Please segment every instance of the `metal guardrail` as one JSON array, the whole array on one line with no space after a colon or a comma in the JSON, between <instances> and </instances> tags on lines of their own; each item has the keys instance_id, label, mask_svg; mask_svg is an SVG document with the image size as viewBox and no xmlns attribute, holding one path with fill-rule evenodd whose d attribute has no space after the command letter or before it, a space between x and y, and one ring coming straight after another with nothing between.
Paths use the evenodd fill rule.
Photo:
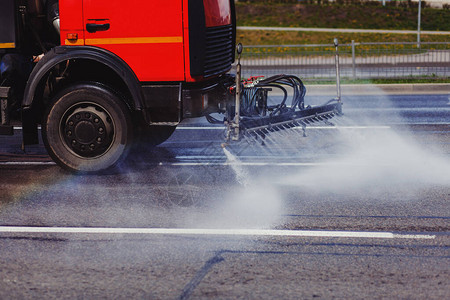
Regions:
<instances>
[{"instance_id":1,"label":"metal guardrail","mask_svg":"<svg viewBox=\"0 0 450 300\"><path fill-rule=\"evenodd\" d=\"M450 77L450 42L430 42L417 44L416 42L406 43L357 43L353 41L349 44L342 44L338 47L340 58L341 75L343 78L358 79L399 78L409 78ZM335 74L334 58L336 49L334 44L318 44L314 45L292 45L258 46L246 46L242 55L243 76L247 77L261 75L268 76L281 73L298 75L303 79L329 80L334 78Z\"/></svg>"}]
</instances>

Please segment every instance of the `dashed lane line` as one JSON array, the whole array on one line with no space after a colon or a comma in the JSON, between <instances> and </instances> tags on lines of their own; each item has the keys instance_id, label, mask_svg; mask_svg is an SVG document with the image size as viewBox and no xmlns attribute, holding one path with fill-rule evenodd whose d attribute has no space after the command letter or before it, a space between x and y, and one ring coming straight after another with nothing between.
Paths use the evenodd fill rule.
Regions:
<instances>
[{"instance_id":1,"label":"dashed lane line","mask_svg":"<svg viewBox=\"0 0 450 300\"><path fill-rule=\"evenodd\" d=\"M340 126L336 125L338 126L308 126L305 128L310 129L321 130L340 129L391 129L391 126ZM176 130L224 130L227 128L220 126L211 126L207 127L195 126L180 126L176 128L178 129ZM295 129L302 130L302 127L294 127L290 129Z\"/></svg>"},{"instance_id":2,"label":"dashed lane line","mask_svg":"<svg viewBox=\"0 0 450 300\"><path fill-rule=\"evenodd\" d=\"M9 165L14 166L18 166L23 165L28 166L32 166L37 165L35 166L44 165L56 165L56 163L55 162L47 161L15 161L17 162L11 161L3 161L5 162L0 162L0 165L9 166Z\"/></svg>"},{"instance_id":3,"label":"dashed lane line","mask_svg":"<svg viewBox=\"0 0 450 300\"><path fill-rule=\"evenodd\" d=\"M117 228L95 227L28 227L0 226L0 233L42 233L47 234L51 233L64 234L137 234L160 235L183 235L206 236L248 236L261 237L265 236L278 237L323 237L346 238L361 238L384 239L435 239L436 235L418 234L407 234L388 232L369 232L347 231L292 230L249 229L207 229L185 228Z\"/></svg>"},{"instance_id":4,"label":"dashed lane line","mask_svg":"<svg viewBox=\"0 0 450 300\"><path fill-rule=\"evenodd\" d=\"M389 129L392 127L390 126L358 126L354 125L356 126L307 126L307 129L330 130L328 129ZM179 126L175 129L178 130L224 130L227 128L224 126ZM22 126L16 126L15 125L14 130L22 130ZM294 129L303 129L300 127L296 128L291 128ZM37 129L41 129L40 127Z\"/></svg>"},{"instance_id":5,"label":"dashed lane line","mask_svg":"<svg viewBox=\"0 0 450 300\"><path fill-rule=\"evenodd\" d=\"M327 163L315 163L307 162L309 163L293 162L235 162L217 161L211 160L211 158L206 156L204 157L199 157L191 158L187 156L185 157L180 157L180 159L190 159L194 161L164 162L155 163L155 165L162 166L206 166L231 166L236 165L252 167L263 167L267 166L274 167L312 167L344 165L359 166L363 167L365 164L349 164ZM21 161L13 162L6 161L4 162L0 162L0 166L53 166L57 164L53 162L25 161ZM195 161L196 160L205 160L203 161Z\"/></svg>"}]
</instances>

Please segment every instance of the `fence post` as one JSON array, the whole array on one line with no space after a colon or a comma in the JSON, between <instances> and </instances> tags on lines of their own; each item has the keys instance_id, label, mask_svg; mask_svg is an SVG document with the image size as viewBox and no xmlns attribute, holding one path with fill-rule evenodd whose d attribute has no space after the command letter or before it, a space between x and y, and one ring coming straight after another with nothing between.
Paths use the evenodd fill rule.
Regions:
<instances>
[{"instance_id":1,"label":"fence post","mask_svg":"<svg viewBox=\"0 0 450 300\"><path fill-rule=\"evenodd\" d=\"M338 40L336 37L334 40L334 44L336 51L335 55L336 73L336 80L337 94L337 98L336 98L339 102L341 99L341 92L340 79L340 75L339 56L339 51L338 46L339 48Z\"/></svg>"},{"instance_id":2,"label":"fence post","mask_svg":"<svg viewBox=\"0 0 450 300\"><path fill-rule=\"evenodd\" d=\"M352 71L353 79L356 79L356 68L355 64L356 66L355 51L355 44L354 40L351 41L352 53Z\"/></svg>"},{"instance_id":3,"label":"fence post","mask_svg":"<svg viewBox=\"0 0 450 300\"><path fill-rule=\"evenodd\" d=\"M420 43L421 45L421 0L419 0L418 3L418 21L417 38L417 48L419 48L421 47Z\"/></svg>"}]
</instances>

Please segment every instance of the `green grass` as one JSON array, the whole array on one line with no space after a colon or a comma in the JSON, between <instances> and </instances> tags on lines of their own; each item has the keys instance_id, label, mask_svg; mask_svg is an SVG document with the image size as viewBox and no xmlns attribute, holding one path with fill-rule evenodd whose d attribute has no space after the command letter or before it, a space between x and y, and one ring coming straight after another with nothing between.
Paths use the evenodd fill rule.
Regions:
<instances>
[{"instance_id":1,"label":"green grass","mask_svg":"<svg viewBox=\"0 0 450 300\"><path fill-rule=\"evenodd\" d=\"M301 4L285 4L257 3L237 3L237 18L238 26L244 26L307 27L379 29L406 30L417 30L417 7L383 7L377 3L364 4L351 2L347 5L339 4L328 5L306 4L306 1ZM390 34L368 33L338 33L316 32L268 31L250 31L238 30L237 40L245 45L282 45L305 44L331 44L334 38L338 38L340 43L363 42L417 42L417 34ZM450 31L450 10L425 8L422 14L422 30L441 30ZM429 35L421 34L421 42L450 42L450 35Z\"/></svg>"},{"instance_id":2,"label":"green grass","mask_svg":"<svg viewBox=\"0 0 450 300\"><path fill-rule=\"evenodd\" d=\"M379 29L404 30L417 30L417 19L418 11L417 4L413 3L403 6L388 6L384 7L379 3L363 3L356 1L348 1L346 4L339 1L327 4L311 4L305 1L289 4L271 3L256 1L251 1L259 3L244 3L240 2L236 3L237 19L238 26L268 26L291 27L338 28ZM422 30L445 31L450 31L450 10L446 9L436 9L426 7L422 9L421 24Z\"/></svg>"},{"instance_id":3,"label":"green grass","mask_svg":"<svg viewBox=\"0 0 450 300\"><path fill-rule=\"evenodd\" d=\"M388 2L388 6L384 7L378 2L360 2L360 0L337 0L333 3L326 0L305 0L300 2L292 0L241 0L236 3L237 19L237 26L309 27L314 28L348 28L371 29L406 30L417 30L417 3L409 1ZM253 31L237 30L237 41L242 43L246 46L255 45L283 45L332 44L334 38L338 38L340 44L349 44L353 40L357 43L367 43L371 42L384 43L388 42L401 43L417 42L417 34L344 33L313 32L271 31ZM422 30L441 31L450 31L450 10L443 9L422 8ZM343 84L423 83L450 83L450 78L439 78L431 76L423 78L362 80L343 79ZM450 35L427 35L421 34L421 42L450 42ZM282 47L270 49L263 49L264 54L289 55L289 50ZM376 46L384 50L391 49L402 50L406 48L410 49L415 46L386 45L382 47ZM421 49L449 49L450 45L426 45ZM334 81L305 81L309 84L334 84ZM374 47L366 46L359 46L356 51L367 51ZM380 55L375 52L369 52L370 55ZM251 52L260 50L246 48ZM323 3L319 6L317 2Z\"/></svg>"}]
</instances>

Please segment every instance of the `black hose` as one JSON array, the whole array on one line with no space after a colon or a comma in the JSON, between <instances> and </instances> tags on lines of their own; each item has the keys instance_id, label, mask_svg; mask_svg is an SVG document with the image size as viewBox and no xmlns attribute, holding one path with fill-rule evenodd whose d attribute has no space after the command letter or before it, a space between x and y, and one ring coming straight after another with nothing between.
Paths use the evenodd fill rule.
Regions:
<instances>
[{"instance_id":1,"label":"black hose","mask_svg":"<svg viewBox=\"0 0 450 300\"><path fill-rule=\"evenodd\" d=\"M294 112L297 108L301 110L305 109L304 100L306 89L301 79L296 76L280 74L266 78L256 83L251 87L243 89L243 96L241 106L241 116L248 118L257 118L262 116L260 115L265 115L268 110L271 110L270 117L274 116L281 113L288 111ZM279 104L265 107L265 111L261 112L258 108L256 102L256 96L257 98L259 88L263 89L266 88L277 88L283 91L284 96L282 100ZM286 102L289 97L287 89L283 86L290 86L293 90L293 94L291 98L291 105L287 106Z\"/></svg>"}]
</instances>

